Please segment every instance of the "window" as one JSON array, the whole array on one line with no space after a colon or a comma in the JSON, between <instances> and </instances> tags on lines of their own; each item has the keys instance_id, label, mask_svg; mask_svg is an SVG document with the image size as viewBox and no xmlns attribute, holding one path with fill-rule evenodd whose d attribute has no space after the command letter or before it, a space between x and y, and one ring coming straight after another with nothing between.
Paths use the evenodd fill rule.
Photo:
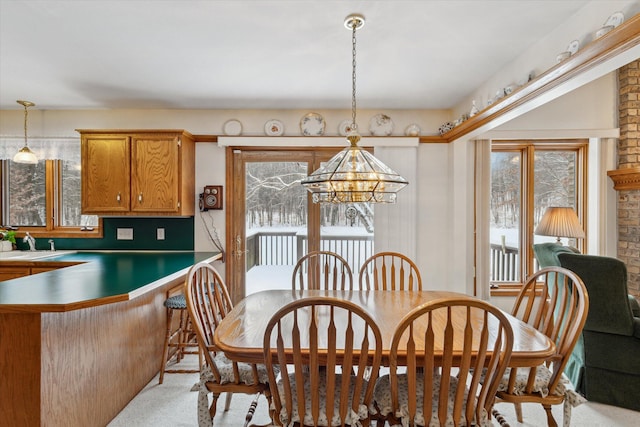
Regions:
<instances>
[{"instance_id":1,"label":"window","mask_svg":"<svg viewBox=\"0 0 640 427\"><path fill-rule=\"evenodd\" d=\"M538 269L533 252L533 244L555 241L556 237L534 235L534 231L548 206L569 206L575 209L583 225L585 224L586 188L586 162L587 140L546 140L544 141L494 141L492 145L491 164L490 241L491 245L490 258L490 270L492 287L507 288L511 285L521 284L527 276ZM563 243L583 250L584 240L580 241L563 239Z\"/></svg>"},{"instance_id":2,"label":"window","mask_svg":"<svg viewBox=\"0 0 640 427\"><path fill-rule=\"evenodd\" d=\"M63 158L55 160L40 160L36 165L15 163L7 158L14 150L11 141L7 142L3 137L5 144L4 160L0 160L2 195L1 224L15 226L22 231L28 231L35 236L71 237L81 235L85 237L100 237L100 222L97 216L81 215L81 181L80 145L78 139L58 141L29 141L29 145L39 157ZM52 152L50 146L56 147L56 153Z\"/></svg>"}]
</instances>

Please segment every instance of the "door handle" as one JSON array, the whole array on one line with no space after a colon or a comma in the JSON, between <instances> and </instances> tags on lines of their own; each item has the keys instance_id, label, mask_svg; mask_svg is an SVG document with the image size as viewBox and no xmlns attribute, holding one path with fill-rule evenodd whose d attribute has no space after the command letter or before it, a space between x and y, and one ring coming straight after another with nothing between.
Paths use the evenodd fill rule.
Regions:
<instances>
[{"instance_id":1,"label":"door handle","mask_svg":"<svg viewBox=\"0 0 640 427\"><path fill-rule=\"evenodd\" d=\"M240 235L237 235L235 239L235 249L236 250L232 251L232 255L238 260L240 260L243 256L245 254L249 251L245 250L242 250L242 239Z\"/></svg>"}]
</instances>

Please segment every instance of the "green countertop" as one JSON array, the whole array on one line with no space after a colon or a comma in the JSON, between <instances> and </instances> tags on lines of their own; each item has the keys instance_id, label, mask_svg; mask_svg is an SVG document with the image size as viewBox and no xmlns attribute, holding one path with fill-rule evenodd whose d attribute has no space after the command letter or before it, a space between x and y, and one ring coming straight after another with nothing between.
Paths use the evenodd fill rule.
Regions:
<instances>
[{"instance_id":1,"label":"green countertop","mask_svg":"<svg viewBox=\"0 0 640 427\"><path fill-rule=\"evenodd\" d=\"M80 252L51 257L41 260L48 262L81 262L81 264L24 277L0 282L0 312L59 312L131 299L184 274L189 267L201 261L212 262L219 254L214 252L146 252Z\"/></svg>"}]
</instances>

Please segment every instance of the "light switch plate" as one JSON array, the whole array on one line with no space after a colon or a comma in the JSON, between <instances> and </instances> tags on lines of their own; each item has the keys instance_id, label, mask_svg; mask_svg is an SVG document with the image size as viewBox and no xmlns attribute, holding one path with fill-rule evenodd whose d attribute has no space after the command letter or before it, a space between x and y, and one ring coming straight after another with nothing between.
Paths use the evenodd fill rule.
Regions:
<instances>
[{"instance_id":1,"label":"light switch plate","mask_svg":"<svg viewBox=\"0 0 640 427\"><path fill-rule=\"evenodd\" d=\"M157 240L164 240L165 238L165 229L163 228L157 228Z\"/></svg>"},{"instance_id":2,"label":"light switch plate","mask_svg":"<svg viewBox=\"0 0 640 427\"><path fill-rule=\"evenodd\" d=\"M117 240L132 240L134 239L133 234L133 228L117 228Z\"/></svg>"}]
</instances>

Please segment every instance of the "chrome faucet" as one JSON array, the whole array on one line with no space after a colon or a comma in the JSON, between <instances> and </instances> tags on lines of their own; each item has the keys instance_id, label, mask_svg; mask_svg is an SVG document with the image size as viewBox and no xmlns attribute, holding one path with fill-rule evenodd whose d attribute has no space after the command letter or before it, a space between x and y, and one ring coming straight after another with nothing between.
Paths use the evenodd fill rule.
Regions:
<instances>
[{"instance_id":1,"label":"chrome faucet","mask_svg":"<svg viewBox=\"0 0 640 427\"><path fill-rule=\"evenodd\" d=\"M50 245L50 249L51 251L55 251L55 244L53 239L49 239L48 242Z\"/></svg>"},{"instance_id":2,"label":"chrome faucet","mask_svg":"<svg viewBox=\"0 0 640 427\"><path fill-rule=\"evenodd\" d=\"M23 237L23 242L24 242L28 243L30 252L31 251L35 251L36 249L36 241L34 237L29 234L29 232L26 232L26 234L24 238Z\"/></svg>"}]
</instances>

